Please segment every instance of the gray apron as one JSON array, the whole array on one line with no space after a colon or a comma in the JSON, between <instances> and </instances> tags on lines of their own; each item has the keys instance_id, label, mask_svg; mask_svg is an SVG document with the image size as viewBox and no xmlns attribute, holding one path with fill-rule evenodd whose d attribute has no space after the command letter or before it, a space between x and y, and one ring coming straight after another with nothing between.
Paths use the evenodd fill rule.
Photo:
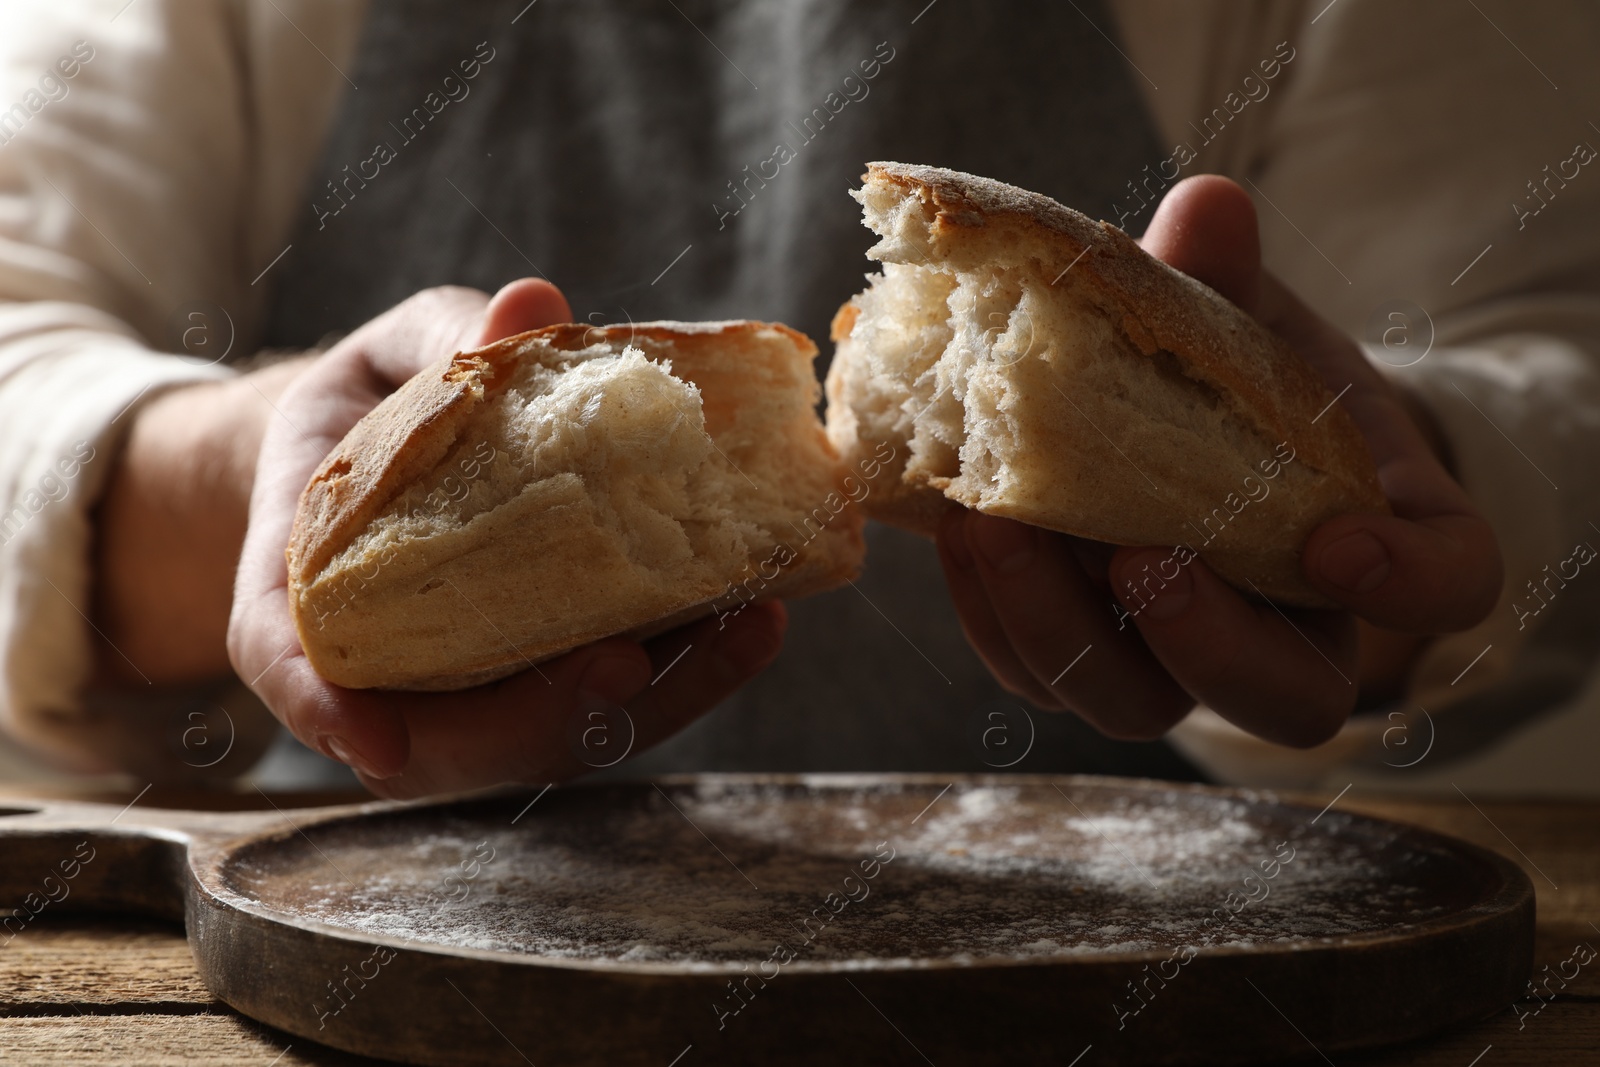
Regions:
<instances>
[{"instance_id":1,"label":"gray apron","mask_svg":"<svg viewBox=\"0 0 1600 1067\"><path fill-rule=\"evenodd\" d=\"M353 328L422 288L450 283L492 290L519 276L544 275L564 289L580 321L752 318L785 322L818 339L826 363L828 321L873 267L862 255L872 240L849 197L868 160L889 159L966 169L1045 193L1098 217L1110 217L1127 181L1160 156L1150 120L1122 59L1097 29L1114 32L1102 4L986 3L975 0L551 0L470 3L374 2L347 94L308 192L304 223L279 271L266 343L300 348ZM871 524L867 570L858 584L791 604L791 628L776 665L682 734L609 773L690 770L962 770L1079 771L1193 778L1196 772L1166 745L1110 742L1072 716L1039 712L1002 692L964 640L930 542Z\"/></svg>"}]
</instances>

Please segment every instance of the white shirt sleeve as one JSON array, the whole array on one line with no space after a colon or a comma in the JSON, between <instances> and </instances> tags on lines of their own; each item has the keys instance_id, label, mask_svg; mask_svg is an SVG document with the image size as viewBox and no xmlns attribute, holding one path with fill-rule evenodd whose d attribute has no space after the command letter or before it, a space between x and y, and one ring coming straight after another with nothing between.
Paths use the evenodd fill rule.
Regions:
<instances>
[{"instance_id":1,"label":"white shirt sleeve","mask_svg":"<svg viewBox=\"0 0 1600 1067\"><path fill-rule=\"evenodd\" d=\"M0 727L14 739L71 767L97 769L79 740L88 727L81 697L94 661L90 624L92 510L139 403L164 387L229 375L222 358L252 352L268 286L259 283L303 211L305 178L345 82L335 65L349 63L364 12L363 3L294 0L187 3L176 0L82 0L76 3L9 3L0 7Z\"/></svg>"},{"instance_id":2,"label":"white shirt sleeve","mask_svg":"<svg viewBox=\"0 0 1600 1067\"><path fill-rule=\"evenodd\" d=\"M1218 0L1175 6L1152 0L1120 0L1116 8L1132 58L1161 88L1146 92L1168 138L1196 149L1187 173L1228 173L1251 191L1259 210L1265 264L1323 315L1368 345L1369 356L1429 406L1451 446L1460 479L1496 531L1507 568L1503 598L1482 625L1435 641L1418 664L1405 703L1356 718L1329 744L1304 752L1266 744L1201 708L1173 732L1173 742L1215 776L1240 783L1310 787L1370 780L1389 788L1449 789L1452 776L1511 791L1600 792L1600 776L1564 757L1577 744L1591 754L1600 738L1600 702L1589 695L1600 645L1600 567L1577 564L1600 540L1600 346L1600 159L1600 132L1584 109L1600 98L1600 71L1591 60L1600 40L1600 13L1588 6L1396 5L1367 0L1278 5L1270 18L1242 26ZM1259 66L1282 42L1295 54L1270 80Z\"/></svg>"}]
</instances>

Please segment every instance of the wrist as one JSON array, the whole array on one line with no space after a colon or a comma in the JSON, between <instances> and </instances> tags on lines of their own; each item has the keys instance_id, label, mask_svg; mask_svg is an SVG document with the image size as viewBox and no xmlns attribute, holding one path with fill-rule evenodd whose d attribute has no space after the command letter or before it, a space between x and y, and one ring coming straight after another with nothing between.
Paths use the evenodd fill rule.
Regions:
<instances>
[{"instance_id":1,"label":"wrist","mask_svg":"<svg viewBox=\"0 0 1600 1067\"><path fill-rule=\"evenodd\" d=\"M137 410L96 512L94 621L103 638L96 654L102 683L190 684L229 673L225 640L234 573L245 530L256 458L274 398L306 362L298 359L225 381L198 383L169 390L149 400Z\"/></svg>"}]
</instances>

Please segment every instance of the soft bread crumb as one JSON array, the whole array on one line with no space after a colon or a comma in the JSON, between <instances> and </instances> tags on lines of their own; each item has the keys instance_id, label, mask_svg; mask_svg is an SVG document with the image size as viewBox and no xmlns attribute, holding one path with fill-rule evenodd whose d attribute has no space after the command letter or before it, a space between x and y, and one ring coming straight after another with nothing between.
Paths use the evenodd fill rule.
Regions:
<instances>
[{"instance_id":1,"label":"soft bread crumb","mask_svg":"<svg viewBox=\"0 0 1600 1067\"><path fill-rule=\"evenodd\" d=\"M397 498L333 564L335 570L355 567L388 544L404 544L436 561L473 544L472 520L525 494L543 496L557 483L576 478L595 510L601 527L633 565L665 587L689 565L719 573L772 546L771 533L735 516L740 478L718 455L705 427L698 388L673 376L669 359L653 363L637 347L603 345L577 353L566 367L524 362L510 385L490 402L474 423L474 433L459 443L440 466ZM474 458L491 449L494 459L474 464ZM464 472L477 468L479 476L467 479Z\"/></svg>"}]
</instances>

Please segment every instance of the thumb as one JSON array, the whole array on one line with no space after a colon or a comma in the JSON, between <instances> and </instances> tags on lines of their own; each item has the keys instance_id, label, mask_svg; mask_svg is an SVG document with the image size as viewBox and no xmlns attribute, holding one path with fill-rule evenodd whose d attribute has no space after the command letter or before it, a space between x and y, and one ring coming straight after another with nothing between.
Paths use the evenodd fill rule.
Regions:
<instances>
[{"instance_id":1,"label":"thumb","mask_svg":"<svg viewBox=\"0 0 1600 1067\"><path fill-rule=\"evenodd\" d=\"M1232 180L1216 175L1196 175L1176 184L1158 207L1141 242L1144 249L1158 259L1209 286L1248 313L1258 314L1261 294L1261 258L1256 211L1248 194Z\"/></svg>"},{"instance_id":2,"label":"thumb","mask_svg":"<svg viewBox=\"0 0 1600 1067\"><path fill-rule=\"evenodd\" d=\"M573 321L570 306L561 291L553 284L543 279L523 278L504 285L490 300L485 311L483 323L476 341L480 345L488 344L519 333L549 325Z\"/></svg>"}]
</instances>

